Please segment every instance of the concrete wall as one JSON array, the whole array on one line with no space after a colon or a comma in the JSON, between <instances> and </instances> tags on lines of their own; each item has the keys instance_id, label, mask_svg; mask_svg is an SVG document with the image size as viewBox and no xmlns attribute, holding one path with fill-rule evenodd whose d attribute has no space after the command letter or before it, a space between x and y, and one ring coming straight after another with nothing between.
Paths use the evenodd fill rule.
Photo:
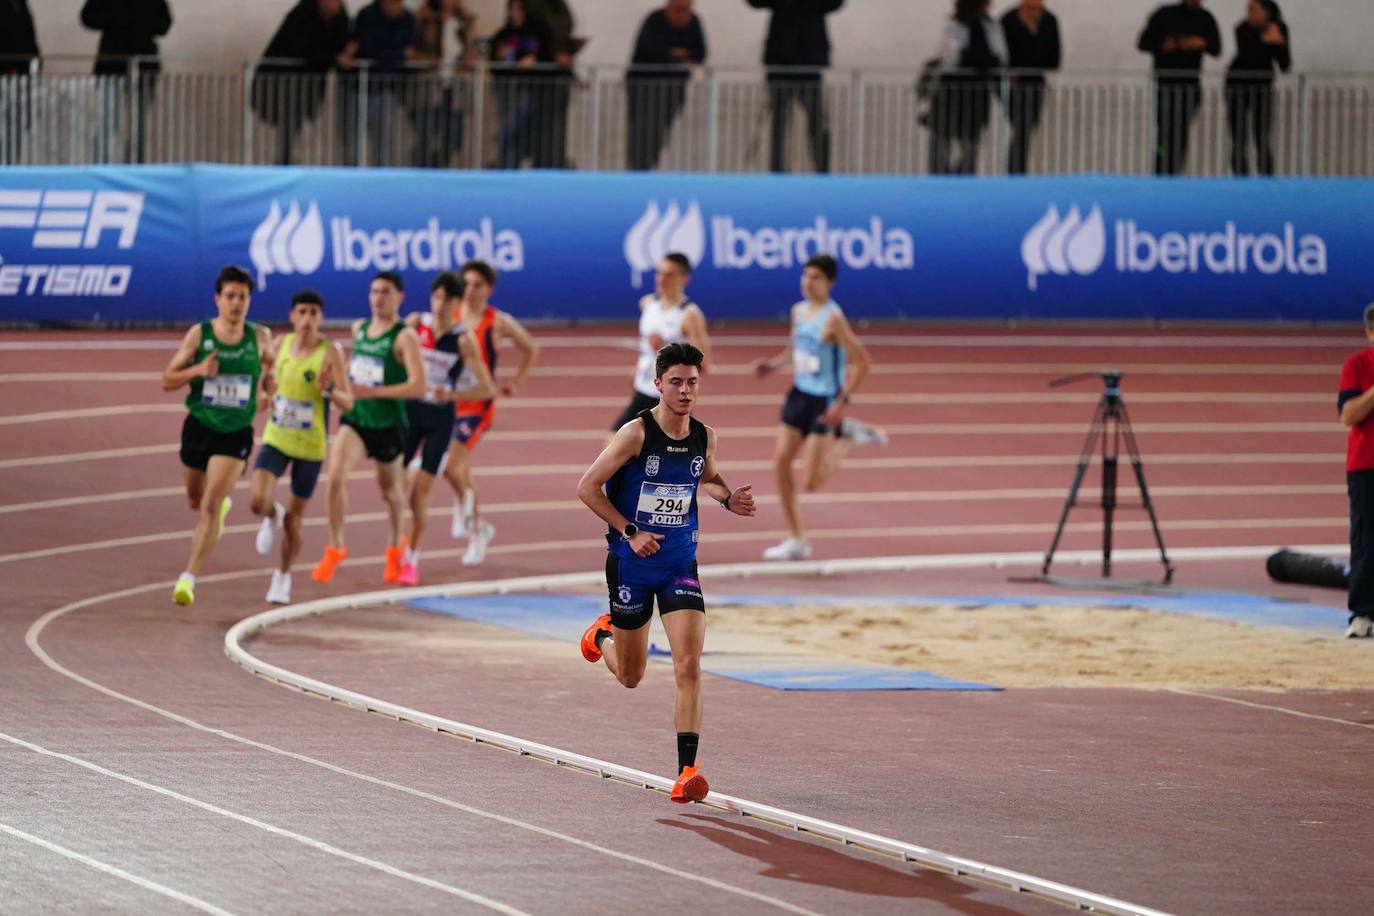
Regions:
<instances>
[{"instance_id":1,"label":"concrete wall","mask_svg":"<svg viewBox=\"0 0 1374 916\"><path fill-rule=\"evenodd\" d=\"M830 21L836 67L914 68L934 51L953 0L850 0ZM170 0L175 24L163 44L164 60L177 69L229 69L258 54L294 0ZM1293 34L1295 68L1306 71L1374 71L1374 11L1369 0L1287 0L1285 14ZM1143 71L1149 59L1135 50L1136 36L1157 0L1050 0L1049 5L1060 18L1065 42L1066 68ZM581 58L582 65L617 65L626 62L640 19L661 4L656 0L572 0L579 32L592 38ZM750 66L759 62L768 13L750 8L744 0L697 0L714 63L725 66ZM80 0L30 0L43 49L46 55L93 55L97 36L79 26ZM1223 59L1207 66L1221 68L1233 52L1232 28L1244 15L1247 0L1207 0L1223 31ZM484 35L496 31L502 21L503 0L469 0ZM997 14L1012 5L1013 0L993 4ZM365 4L352 0L347 4L354 14Z\"/></svg>"}]
</instances>

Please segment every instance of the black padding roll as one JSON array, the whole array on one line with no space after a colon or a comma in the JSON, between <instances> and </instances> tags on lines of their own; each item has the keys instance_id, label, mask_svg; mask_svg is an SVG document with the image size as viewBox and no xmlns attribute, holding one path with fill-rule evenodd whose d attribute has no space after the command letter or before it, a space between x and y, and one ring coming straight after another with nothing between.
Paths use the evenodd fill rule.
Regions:
<instances>
[{"instance_id":1,"label":"black padding roll","mask_svg":"<svg viewBox=\"0 0 1374 916\"><path fill-rule=\"evenodd\" d=\"M1284 549L1273 554L1267 559L1266 566L1269 575L1274 581L1309 585L1346 590L1350 587L1346 563L1333 559Z\"/></svg>"}]
</instances>

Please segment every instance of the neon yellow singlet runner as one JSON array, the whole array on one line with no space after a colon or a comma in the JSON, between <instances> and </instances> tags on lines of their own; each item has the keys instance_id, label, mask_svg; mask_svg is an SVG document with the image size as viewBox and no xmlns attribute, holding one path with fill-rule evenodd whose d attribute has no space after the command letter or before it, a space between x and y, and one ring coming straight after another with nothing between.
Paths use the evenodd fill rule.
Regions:
<instances>
[{"instance_id":1,"label":"neon yellow singlet runner","mask_svg":"<svg viewBox=\"0 0 1374 916\"><path fill-rule=\"evenodd\" d=\"M263 442L291 458L312 461L322 461L326 454L326 419L321 377L324 360L329 344L321 339L310 354L304 357L295 357L292 352L294 333L288 333L282 339L276 362L277 391L273 399L271 418L263 433Z\"/></svg>"}]
</instances>

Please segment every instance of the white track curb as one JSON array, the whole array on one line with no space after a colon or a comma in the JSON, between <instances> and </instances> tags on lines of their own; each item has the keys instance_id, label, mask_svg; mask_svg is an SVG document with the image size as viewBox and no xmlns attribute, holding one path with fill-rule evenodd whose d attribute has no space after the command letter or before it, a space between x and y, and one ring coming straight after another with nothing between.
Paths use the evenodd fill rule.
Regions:
<instances>
[{"instance_id":1,"label":"white track curb","mask_svg":"<svg viewBox=\"0 0 1374 916\"><path fill-rule=\"evenodd\" d=\"M650 789L670 792L673 780L627 767L416 710L310 678L260 660L243 648L242 643L272 625L330 612L404 602L421 597L461 597L600 585L605 577L600 572L539 576L388 590L328 598L259 613L240 621L225 634L225 655L250 672L288 687L443 733ZM713 791L707 803L733 812L954 874L973 876L997 886L1019 892L1029 892L1088 911L1139 916L1164 916L1160 911L1048 880ZM715 565L701 568L702 573L713 578L794 575L1038 565L1044 561L1042 553L1025 553L887 557L784 563ZM1213 560L1262 558L1277 549L1271 547L1184 548L1170 552L1174 559ZM1157 550L1141 549L1115 552L1115 562L1158 561ZM1097 551L1076 551L1059 554L1060 563L1095 563L1101 558ZM1337 553L1344 547L1323 545L1294 548L1315 553Z\"/></svg>"}]
</instances>

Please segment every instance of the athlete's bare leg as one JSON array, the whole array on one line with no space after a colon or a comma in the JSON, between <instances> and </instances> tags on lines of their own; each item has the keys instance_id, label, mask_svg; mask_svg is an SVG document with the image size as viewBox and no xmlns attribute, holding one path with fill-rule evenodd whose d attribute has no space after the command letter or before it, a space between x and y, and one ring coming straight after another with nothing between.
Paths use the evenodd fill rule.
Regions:
<instances>
[{"instance_id":1,"label":"athlete's bare leg","mask_svg":"<svg viewBox=\"0 0 1374 916\"><path fill-rule=\"evenodd\" d=\"M267 517L274 513L275 502L272 498L272 492L277 482L278 478L264 468L256 468L250 476L250 510L258 517Z\"/></svg>"},{"instance_id":2,"label":"athlete's bare leg","mask_svg":"<svg viewBox=\"0 0 1374 916\"><path fill-rule=\"evenodd\" d=\"M209 460L207 469L203 476L204 490L200 497L197 521L193 533L186 571L194 575L199 575L206 559L219 539L219 514L222 501L229 494L238 478L242 474L245 464L244 460L222 455L212 455Z\"/></svg>"},{"instance_id":3,"label":"athlete's bare leg","mask_svg":"<svg viewBox=\"0 0 1374 916\"><path fill-rule=\"evenodd\" d=\"M472 491L474 521L480 521L480 509L478 505L477 493L472 484L472 471L471 454L466 445L456 439L452 442L448 455L448 459L444 472L445 478L460 501L468 491Z\"/></svg>"},{"instance_id":4,"label":"athlete's bare leg","mask_svg":"<svg viewBox=\"0 0 1374 916\"><path fill-rule=\"evenodd\" d=\"M829 434L812 434L806 438L802 454L802 474L803 488L808 492L813 492L821 488L839 467L845 456L852 446L851 440Z\"/></svg>"},{"instance_id":5,"label":"athlete's bare leg","mask_svg":"<svg viewBox=\"0 0 1374 916\"><path fill-rule=\"evenodd\" d=\"M183 467L186 490L189 506L192 511L198 511L201 507L202 499L204 494L206 482L206 472L201 470Z\"/></svg>"},{"instance_id":6,"label":"athlete's bare leg","mask_svg":"<svg viewBox=\"0 0 1374 916\"><path fill-rule=\"evenodd\" d=\"M792 466L794 459L803 443L801 431L785 424L779 426L774 455L774 469L779 502L792 537L801 539L804 535L801 521Z\"/></svg>"},{"instance_id":7,"label":"athlete's bare leg","mask_svg":"<svg viewBox=\"0 0 1374 916\"><path fill-rule=\"evenodd\" d=\"M428 504L435 477L427 471L420 470L411 475L410 492L411 523L409 531L409 545L412 550L418 550L424 533L427 527Z\"/></svg>"},{"instance_id":8,"label":"athlete's bare leg","mask_svg":"<svg viewBox=\"0 0 1374 916\"><path fill-rule=\"evenodd\" d=\"M345 549L344 528L348 508L347 489L347 480L353 469L364 456L366 449L361 437L350 427L341 425L335 435L329 455L327 492L330 546L338 550Z\"/></svg>"},{"instance_id":9,"label":"athlete's bare leg","mask_svg":"<svg viewBox=\"0 0 1374 916\"><path fill-rule=\"evenodd\" d=\"M601 648L606 666L622 685L628 688L634 688L643 678L647 664L650 626L647 622L644 626L629 630L619 628L612 624L612 637L603 641Z\"/></svg>"},{"instance_id":10,"label":"athlete's bare leg","mask_svg":"<svg viewBox=\"0 0 1374 916\"><path fill-rule=\"evenodd\" d=\"M405 509L405 497L403 489L404 466L400 456L389 462L376 462L376 473L379 490L387 509L389 532L388 546L395 547L399 546Z\"/></svg>"},{"instance_id":11,"label":"athlete's bare leg","mask_svg":"<svg viewBox=\"0 0 1374 916\"><path fill-rule=\"evenodd\" d=\"M694 609L679 609L660 616L671 648L676 688L674 711L674 723L677 732L699 733L702 717L700 658L703 649L705 632L705 614Z\"/></svg>"},{"instance_id":12,"label":"athlete's bare leg","mask_svg":"<svg viewBox=\"0 0 1374 916\"><path fill-rule=\"evenodd\" d=\"M288 505L283 521L283 535L280 570L285 573L289 573L303 546L303 518L309 502L293 495Z\"/></svg>"}]
</instances>

